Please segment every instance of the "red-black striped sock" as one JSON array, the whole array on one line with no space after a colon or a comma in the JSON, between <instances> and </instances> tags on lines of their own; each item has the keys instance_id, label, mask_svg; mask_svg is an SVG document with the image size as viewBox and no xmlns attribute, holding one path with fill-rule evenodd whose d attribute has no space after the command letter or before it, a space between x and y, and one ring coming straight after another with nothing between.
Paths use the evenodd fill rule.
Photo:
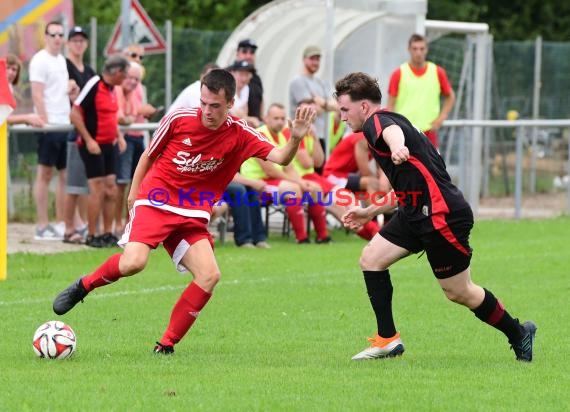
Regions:
<instances>
[{"instance_id":1,"label":"red-black striped sock","mask_svg":"<svg viewBox=\"0 0 570 412\"><path fill-rule=\"evenodd\" d=\"M484 299L480 306L472 310L476 317L482 321L490 325L504 333L508 337L509 341L518 341L522 335L522 329L518 320L512 318L510 314L506 311L503 305L491 292L484 288L485 294Z\"/></svg>"}]
</instances>

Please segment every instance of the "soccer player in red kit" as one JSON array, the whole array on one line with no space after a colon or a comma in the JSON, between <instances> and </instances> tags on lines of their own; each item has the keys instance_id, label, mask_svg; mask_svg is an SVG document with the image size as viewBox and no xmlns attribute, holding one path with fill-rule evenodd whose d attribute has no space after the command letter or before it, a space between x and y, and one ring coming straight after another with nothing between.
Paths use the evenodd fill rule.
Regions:
<instances>
[{"instance_id":1,"label":"soccer player in red kit","mask_svg":"<svg viewBox=\"0 0 570 412\"><path fill-rule=\"evenodd\" d=\"M221 275L213 251L213 242L207 227L212 211L212 205L222 197L223 192L245 160L251 157L257 157L286 166L293 158L301 141L316 116L312 108L298 109L292 125L292 138L283 148L277 148L243 121L228 115L233 103L235 94L235 80L229 72L215 68L202 79L200 108L182 108L174 111L162 119L149 145L137 165L128 199L131 218L119 243L124 246L124 251L111 256L91 274L79 278L54 299L53 311L59 315L65 314L94 289L114 282L122 277L134 275L145 268L150 252L162 242L179 271L190 271L194 279L184 291L174 306L167 329L154 349L155 353L172 354L175 346L184 336L210 298Z\"/></svg>"}]
</instances>

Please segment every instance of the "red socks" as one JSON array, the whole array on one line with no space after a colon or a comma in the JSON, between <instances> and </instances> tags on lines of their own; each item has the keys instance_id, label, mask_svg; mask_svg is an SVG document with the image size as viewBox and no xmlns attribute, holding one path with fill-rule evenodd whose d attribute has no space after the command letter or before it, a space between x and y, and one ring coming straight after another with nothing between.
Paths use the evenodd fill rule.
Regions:
<instances>
[{"instance_id":1,"label":"red socks","mask_svg":"<svg viewBox=\"0 0 570 412\"><path fill-rule=\"evenodd\" d=\"M83 285L88 292L90 292L94 289L117 281L122 275L119 270L119 261L122 254L120 253L116 253L110 257L91 274L82 278Z\"/></svg>"},{"instance_id":2,"label":"red socks","mask_svg":"<svg viewBox=\"0 0 570 412\"><path fill-rule=\"evenodd\" d=\"M374 220L365 224L361 229L356 232L358 236L359 236L366 240L370 240L379 232L380 228L379 224L375 221Z\"/></svg>"},{"instance_id":3,"label":"red socks","mask_svg":"<svg viewBox=\"0 0 570 412\"><path fill-rule=\"evenodd\" d=\"M303 207L298 204L289 205L285 208L289 219L294 230L297 241L305 240L308 237L306 229L305 222ZM298 203L296 198L295 201L294 203Z\"/></svg>"},{"instance_id":4,"label":"red socks","mask_svg":"<svg viewBox=\"0 0 570 412\"><path fill-rule=\"evenodd\" d=\"M184 291L176 303L171 314L170 322L163 336L159 343L164 346L172 346L180 341L192 326L199 314L201 310L208 302L212 294L203 290L193 281Z\"/></svg>"},{"instance_id":5,"label":"red socks","mask_svg":"<svg viewBox=\"0 0 570 412\"><path fill-rule=\"evenodd\" d=\"M324 207L320 204L317 203L313 205L309 204L308 209L308 214L315 228L317 239L325 240L329 236L327 227L326 216L326 212Z\"/></svg>"}]
</instances>

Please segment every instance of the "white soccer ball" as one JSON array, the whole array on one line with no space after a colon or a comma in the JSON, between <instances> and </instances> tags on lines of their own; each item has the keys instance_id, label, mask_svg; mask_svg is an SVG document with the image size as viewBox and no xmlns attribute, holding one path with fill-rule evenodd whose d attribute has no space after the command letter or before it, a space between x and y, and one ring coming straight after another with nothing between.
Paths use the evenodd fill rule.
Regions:
<instances>
[{"instance_id":1,"label":"white soccer ball","mask_svg":"<svg viewBox=\"0 0 570 412\"><path fill-rule=\"evenodd\" d=\"M37 356L41 358L56 359L65 359L72 355L75 351L77 342L75 334L71 327L63 322L59 321L48 321L37 328L34 334L33 341L33 349Z\"/></svg>"}]
</instances>

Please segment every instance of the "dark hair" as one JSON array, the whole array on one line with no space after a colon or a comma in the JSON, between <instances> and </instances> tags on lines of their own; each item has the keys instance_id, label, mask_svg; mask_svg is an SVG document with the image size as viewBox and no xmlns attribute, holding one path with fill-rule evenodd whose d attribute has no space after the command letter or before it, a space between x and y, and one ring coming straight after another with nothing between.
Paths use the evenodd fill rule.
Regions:
<instances>
[{"instance_id":1,"label":"dark hair","mask_svg":"<svg viewBox=\"0 0 570 412\"><path fill-rule=\"evenodd\" d=\"M369 100L374 103L381 104L382 96L377 79L373 78L367 74L360 72L355 72L348 75L336 82L335 87L335 92L334 94L337 98L342 95L348 95L352 101L365 100Z\"/></svg>"},{"instance_id":2,"label":"dark hair","mask_svg":"<svg viewBox=\"0 0 570 412\"><path fill-rule=\"evenodd\" d=\"M225 94L226 101L229 102L234 98L236 91L236 83L233 75L228 71L224 69L213 69L203 77L201 81L201 86L205 85L211 92L218 94L220 90L224 90Z\"/></svg>"},{"instance_id":3,"label":"dark hair","mask_svg":"<svg viewBox=\"0 0 570 412\"><path fill-rule=\"evenodd\" d=\"M412 34L410 38L409 37L408 46L415 42L421 42L419 41L425 42L426 40L424 36L417 34Z\"/></svg>"},{"instance_id":4,"label":"dark hair","mask_svg":"<svg viewBox=\"0 0 570 412\"><path fill-rule=\"evenodd\" d=\"M47 34L48 34L48 30L50 26L54 25L63 27L63 23L60 21L53 20L55 21L51 21L46 24L44 33Z\"/></svg>"},{"instance_id":5,"label":"dark hair","mask_svg":"<svg viewBox=\"0 0 570 412\"><path fill-rule=\"evenodd\" d=\"M108 58L105 62L103 66L103 72L108 74L112 74L118 71L123 72L127 70L130 66L130 62L124 57L120 55L113 55Z\"/></svg>"},{"instance_id":6,"label":"dark hair","mask_svg":"<svg viewBox=\"0 0 570 412\"><path fill-rule=\"evenodd\" d=\"M22 62L16 55L8 53L6 57L6 65L9 66L17 66L18 70L15 78L12 83L13 85L17 85L19 81L20 76L22 67Z\"/></svg>"}]
</instances>

